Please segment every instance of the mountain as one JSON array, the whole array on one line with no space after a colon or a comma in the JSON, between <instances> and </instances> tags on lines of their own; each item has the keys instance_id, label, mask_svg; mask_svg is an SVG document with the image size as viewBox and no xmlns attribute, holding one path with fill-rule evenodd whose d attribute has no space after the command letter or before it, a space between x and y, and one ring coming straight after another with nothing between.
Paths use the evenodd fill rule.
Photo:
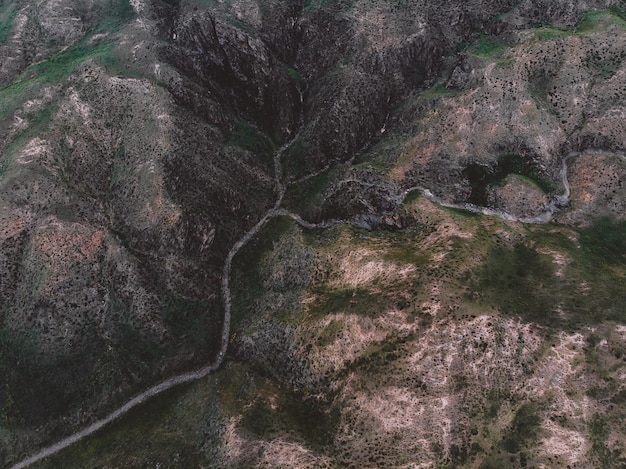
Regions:
<instances>
[{"instance_id":1,"label":"mountain","mask_svg":"<svg viewBox=\"0 0 626 469\"><path fill-rule=\"evenodd\" d=\"M626 290L626 2L611 0L416 0L2 0L0 20L0 459L7 468L106 417L138 395L142 402L99 431L36 463L35 467L621 467L626 464Z\"/></svg>"}]
</instances>

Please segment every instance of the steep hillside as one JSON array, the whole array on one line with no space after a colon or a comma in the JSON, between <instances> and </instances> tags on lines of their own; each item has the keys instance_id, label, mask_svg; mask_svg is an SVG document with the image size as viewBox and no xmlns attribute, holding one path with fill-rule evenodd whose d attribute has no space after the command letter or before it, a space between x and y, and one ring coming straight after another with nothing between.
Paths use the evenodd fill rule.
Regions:
<instances>
[{"instance_id":1,"label":"steep hillside","mask_svg":"<svg viewBox=\"0 0 626 469\"><path fill-rule=\"evenodd\" d=\"M175 388L134 409L113 424L37 464L43 467L125 466L222 467L620 467L625 464L626 276L626 4L620 1L240 0L48 0L8 0L0 6L0 372L0 459L7 467L100 419L155 383L222 359L221 339L230 345L223 366L208 378Z\"/></svg>"}]
</instances>

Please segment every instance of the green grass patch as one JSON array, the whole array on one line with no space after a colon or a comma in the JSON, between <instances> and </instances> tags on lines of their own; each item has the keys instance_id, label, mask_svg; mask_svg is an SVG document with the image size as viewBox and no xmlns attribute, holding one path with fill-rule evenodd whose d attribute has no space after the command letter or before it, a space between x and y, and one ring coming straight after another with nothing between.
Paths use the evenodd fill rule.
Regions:
<instances>
[{"instance_id":1,"label":"green grass patch","mask_svg":"<svg viewBox=\"0 0 626 469\"><path fill-rule=\"evenodd\" d=\"M553 310L554 305L551 290L555 284L554 267L549 257L540 253L534 248L518 242L513 248L498 246L490 246L484 265L477 271L477 277L471 285L472 290L482 295L486 303L500 309L503 313L542 323L551 323L555 320Z\"/></svg>"},{"instance_id":2,"label":"green grass patch","mask_svg":"<svg viewBox=\"0 0 626 469\"><path fill-rule=\"evenodd\" d=\"M370 160L361 161L351 166L355 169L366 169L371 168L379 170L383 173L389 169L387 165L385 165L382 161L375 159L368 159Z\"/></svg>"},{"instance_id":3,"label":"green grass patch","mask_svg":"<svg viewBox=\"0 0 626 469\"><path fill-rule=\"evenodd\" d=\"M106 42L95 45L90 45L83 41L70 47L43 62L30 66L20 75L16 81L0 89L0 101L4 103L0 111L0 120L4 120L11 116L24 101L35 94L39 89L45 86L60 83L66 80L68 76L75 72L84 61L90 58L98 59L112 54L114 45L110 42Z\"/></svg>"},{"instance_id":4,"label":"green grass patch","mask_svg":"<svg viewBox=\"0 0 626 469\"><path fill-rule=\"evenodd\" d=\"M580 241L583 251L591 258L589 262L593 265L601 265L606 264L611 265L626 264L626 221L617 221L608 217L597 218L589 227L580 230Z\"/></svg>"},{"instance_id":5,"label":"green grass patch","mask_svg":"<svg viewBox=\"0 0 626 469\"><path fill-rule=\"evenodd\" d=\"M470 51L472 54L484 59L495 59L500 58L507 48L506 44L502 42L483 34L479 38L477 43Z\"/></svg>"},{"instance_id":6,"label":"green grass patch","mask_svg":"<svg viewBox=\"0 0 626 469\"><path fill-rule=\"evenodd\" d=\"M611 27L616 27L620 29L626 29L626 20L624 17L624 10L616 6L613 7L606 10L593 10L589 11L583 15L577 24L575 30L576 33L585 35L605 31Z\"/></svg>"},{"instance_id":7,"label":"green grass patch","mask_svg":"<svg viewBox=\"0 0 626 469\"><path fill-rule=\"evenodd\" d=\"M286 65L286 69L288 74L291 78L293 80L299 85L303 85L307 83L306 82L305 80L296 69L290 66Z\"/></svg>"},{"instance_id":8,"label":"green grass patch","mask_svg":"<svg viewBox=\"0 0 626 469\"><path fill-rule=\"evenodd\" d=\"M385 308L390 305L390 299L380 292L371 291L364 288L331 288L327 286L314 287L310 290L317 295L316 300L310 304L309 313L314 317L323 317L330 314L341 312L363 315L376 316L384 312Z\"/></svg>"},{"instance_id":9,"label":"green grass patch","mask_svg":"<svg viewBox=\"0 0 626 469\"><path fill-rule=\"evenodd\" d=\"M452 214L458 216L466 218L479 218L483 216L481 213L454 207L442 207L443 210Z\"/></svg>"},{"instance_id":10,"label":"green grass patch","mask_svg":"<svg viewBox=\"0 0 626 469\"><path fill-rule=\"evenodd\" d=\"M384 260L400 264L404 264L408 263L420 268L426 266L430 261L430 255L418 249L418 244L424 236L421 230L418 226L414 226L397 233L389 234L387 231L379 234L383 241L382 256Z\"/></svg>"},{"instance_id":11,"label":"green grass patch","mask_svg":"<svg viewBox=\"0 0 626 469\"><path fill-rule=\"evenodd\" d=\"M626 10L616 5L612 5L608 7L608 11L613 15L617 17L626 22Z\"/></svg>"},{"instance_id":12,"label":"green grass patch","mask_svg":"<svg viewBox=\"0 0 626 469\"><path fill-rule=\"evenodd\" d=\"M425 90L418 96L418 101L428 101L439 98L448 97L453 97L459 95L461 92L458 90L447 89L444 83L439 83Z\"/></svg>"},{"instance_id":13,"label":"green grass patch","mask_svg":"<svg viewBox=\"0 0 626 469\"><path fill-rule=\"evenodd\" d=\"M283 202L284 207L301 215L304 219L311 220L318 219L321 201L321 196L324 191L329 185L333 179L333 172L330 167L319 174L308 179L302 182L288 187Z\"/></svg>"},{"instance_id":14,"label":"green grass patch","mask_svg":"<svg viewBox=\"0 0 626 469\"><path fill-rule=\"evenodd\" d=\"M504 313L560 329L571 330L583 324L593 324L608 320L622 323L626 323L626 292L623 287L626 277L626 247L624 243L626 223L608 219L598 219L590 227L577 230L550 225L529 227L526 240L519 242L512 247L487 241L485 260L468 281L469 292L483 304L496 308ZM553 257L545 252L555 252L567 259L562 276L557 276Z\"/></svg>"},{"instance_id":15,"label":"green grass patch","mask_svg":"<svg viewBox=\"0 0 626 469\"><path fill-rule=\"evenodd\" d=\"M547 41L551 40L567 35L571 34L571 32L558 28L551 26L543 26L545 27L538 28L533 31L535 36L537 40L542 41Z\"/></svg>"},{"instance_id":16,"label":"green grass patch","mask_svg":"<svg viewBox=\"0 0 626 469\"><path fill-rule=\"evenodd\" d=\"M423 194L421 190L413 190L407 195L403 201L402 205L406 207L411 205L418 200L423 196Z\"/></svg>"},{"instance_id":17,"label":"green grass patch","mask_svg":"<svg viewBox=\"0 0 626 469\"><path fill-rule=\"evenodd\" d=\"M18 9L14 3L7 2L0 10L0 44L5 43L11 33L13 29L13 25L16 14Z\"/></svg>"},{"instance_id":18,"label":"green grass patch","mask_svg":"<svg viewBox=\"0 0 626 469\"><path fill-rule=\"evenodd\" d=\"M103 65L108 71L113 70L130 73L129 69L122 66L115 52L115 37L108 37L103 41L94 44L90 43L91 34L79 42L59 52L48 59L30 66L12 83L0 89L0 101L3 105L0 109L0 120L4 120L11 116L20 105L44 86L62 83L73 73L77 71L82 63L89 59L93 59ZM113 0L110 4L103 8L103 19L99 22L92 34L101 33L111 33L116 31L134 17L134 12L128 0Z\"/></svg>"},{"instance_id":19,"label":"green grass patch","mask_svg":"<svg viewBox=\"0 0 626 469\"><path fill-rule=\"evenodd\" d=\"M265 165L273 169L273 158L275 151L275 147L272 141L265 134L246 122L241 121L237 121L229 139L228 145L240 147L257 155Z\"/></svg>"}]
</instances>

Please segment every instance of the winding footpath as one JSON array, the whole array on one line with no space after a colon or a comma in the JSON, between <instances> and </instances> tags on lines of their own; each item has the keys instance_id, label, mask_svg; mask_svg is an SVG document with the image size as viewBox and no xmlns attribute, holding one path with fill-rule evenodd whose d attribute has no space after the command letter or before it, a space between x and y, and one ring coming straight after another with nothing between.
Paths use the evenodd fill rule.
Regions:
<instances>
[{"instance_id":1,"label":"winding footpath","mask_svg":"<svg viewBox=\"0 0 626 469\"><path fill-rule=\"evenodd\" d=\"M223 266L221 290L224 305L224 319L221 337L221 347L214 362L196 371L186 373L172 377L140 393L102 419L25 459L12 466L12 469L21 469L52 455L96 432L110 423L122 417L132 409L159 394L181 384L201 379L218 370L223 362L229 342L231 317L231 303L230 276L233 258L261 229L271 218L279 216L288 216L301 226L308 229L317 229L352 223L348 220L329 220L318 223L307 222L298 215L281 208L286 188L283 180L281 160L283 154L299 137L298 133L291 140L280 148L274 155L274 167L277 198L274 206L267 211L256 224L241 237L232 247L228 253ZM569 160L580 154L571 152L562 162L561 173L564 193L553 198L540 215L532 218L518 218L506 212L477 206L472 204L458 204L450 203L434 195L429 189L417 186L404 191L399 198L398 205L404 202L407 196L417 190L422 191L425 197L440 206L460 209L524 223L548 223L556 212L569 203L570 189L567 174Z\"/></svg>"},{"instance_id":2,"label":"winding footpath","mask_svg":"<svg viewBox=\"0 0 626 469\"><path fill-rule=\"evenodd\" d=\"M42 449L37 453L13 465L10 469L20 469L25 468L62 450L92 434L128 413L132 409L153 397L176 386L204 378L219 369L225 357L229 341L231 317L231 305L230 274L233 260L235 256L259 231L271 218L285 214L279 208L282 202L286 189L282 179L282 169L281 160L283 154L300 135L296 134L294 138L280 148L274 155L274 165L277 199L273 207L266 212L260 220L235 243L228 253L223 268L221 286L224 310L224 319L221 337L221 345L216 360L201 369L172 377L136 395L123 405L104 418L52 445Z\"/></svg>"},{"instance_id":3,"label":"winding footpath","mask_svg":"<svg viewBox=\"0 0 626 469\"><path fill-rule=\"evenodd\" d=\"M563 195L557 195L552 198L545 207L543 212L534 217L518 217L505 211L479 206L469 203L462 203L460 204L448 202L433 194L430 189L419 186L412 187L403 192L401 199L403 202L410 193L417 191L421 191L427 199L436 204L443 207L464 210L489 216L495 216L508 221L514 221L529 224L544 224L551 221L555 213L566 207L569 203L570 191L570 187L567 175L568 171L568 161L580 155L580 153L571 153L563 159L561 170L561 178L564 191Z\"/></svg>"}]
</instances>

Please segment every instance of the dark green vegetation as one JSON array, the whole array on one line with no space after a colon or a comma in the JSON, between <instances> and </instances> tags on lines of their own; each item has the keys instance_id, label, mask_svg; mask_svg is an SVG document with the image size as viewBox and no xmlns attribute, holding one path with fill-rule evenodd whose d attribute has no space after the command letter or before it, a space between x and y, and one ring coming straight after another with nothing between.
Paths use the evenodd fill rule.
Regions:
<instances>
[{"instance_id":1,"label":"dark green vegetation","mask_svg":"<svg viewBox=\"0 0 626 469\"><path fill-rule=\"evenodd\" d=\"M551 322L554 316L551 287L556 286L553 280L554 274L554 268L549 257L541 254L535 249L523 244L516 244L513 248L493 246L489 249L486 261L478 273L478 280L473 286L473 290L478 293L484 295L488 302L498 306L502 312L516 316L522 316L527 319L539 322Z\"/></svg>"},{"instance_id":2,"label":"dark green vegetation","mask_svg":"<svg viewBox=\"0 0 626 469\"><path fill-rule=\"evenodd\" d=\"M290 392L276 382L243 364L230 362L223 370L208 381L184 385L168 391L133 410L123 418L97 434L74 445L34 467L63 468L70 466L81 467L88 461L97 461L101 464L117 467L138 463L166 461L171 467L200 467L207 464L221 466L226 450L222 438L226 430L225 420L245 409L240 421L245 436L253 438L269 439L288 434L288 441L303 442L319 451L331 443L339 423L339 416L336 406L331 402L312 395ZM241 467L251 466L257 461L245 459L234 462Z\"/></svg>"},{"instance_id":3,"label":"dark green vegetation","mask_svg":"<svg viewBox=\"0 0 626 469\"><path fill-rule=\"evenodd\" d=\"M230 137L228 144L242 148L251 152L258 156L267 167L273 170L273 156L275 151L275 147L271 140L263 133L254 127L242 121L237 121Z\"/></svg>"},{"instance_id":4,"label":"dark green vegetation","mask_svg":"<svg viewBox=\"0 0 626 469\"><path fill-rule=\"evenodd\" d=\"M586 255L586 259L590 265L595 265L603 267L606 264L616 266L626 263L626 221L619 221L606 217L597 218L588 228L585 228L580 231L580 241L582 250Z\"/></svg>"},{"instance_id":5,"label":"dark green vegetation","mask_svg":"<svg viewBox=\"0 0 626 469\"><path fill-rule=\"evenodd\" d=\"M173 337L167 346L161 346L146 338L131 322L128 306L117 300L112 301L106 316L118 319L119 324L113 337L104 338L93 327L83 331L81 342L85 353L81 355L63 355L52 358L41 352L44 348L36 334L16 331L5 325L0 331L0 370L4 379L0 392L0 402L4 403L2 418L6 426L25 425L37 425L75 411L76 403L84 399L93 399L107 389L114 404L121 404L124 397L116 394L115 388L132 376L147 376L161 366L164 371L169 366L165 357L176 356L183 357L188 367L196 367L208 361L215 352L213 344L219 343L221 308L217 302L195 302L174 298L165 301L161 314L171 328ZM46 371L42 371L42 364L46 364ZM157 372L155 380L161 378ZM150 384L144 381L143 386Z\"/></svg>"},{"instance_id":6,"label":"dark green vegetation","mask_svg":"<svg viewBox=\"0 0 626 469\"><path fill-rule=\"evenodd\" d=\"M332 444L339 422L339 413L337 408L333 407L330 403L315 396L310 396L300 393L292 393L281 390L279 394L279 400L273 406L265 400L257 399L243 416L242 427L257 438L271 439L292 431L296 439L301 439L307 442L309 446L315 450L321 450Z\"/></svg>"},{"instance_id":7,"label":"dark green vegetation","mask_svg":"<svg viewBox=\"0 0 626 469\"><path fill-rule=\"evenodd\" d=\"M320 318L333 312L341 311L363 315L378 315L389 306L390 299L381 293L358 288L333 289L326 287L312 291L318 295L318 299L310 306L309 313L314 317Z\"/></svg>"},{"instance_id":8,"label":"dark green vegetation","mask_svg":"<svg viewBox=\"0 0 626 469\"><path fill-rule=\"evenodd\" d=\"M591 438L591 453L599 467L603 469L607 469L619 467L626 467L626 457L620 450L616 449L612 450L608 447L607 443L610 433L609 420L606 415L595 414L589 419L588 426Z\"/></svg>"},{"instance_id":9,"label":"dark green vegetation","mask_svg":"<svg viewBox=\"0 0 626 469\"><path fill-rule=\"evenodd\" d=\"M319 174L300 183L289 186L286 192L283 204L284 207L299 214L306 220L313 221L319 219L320 213L320 205L323 200L322 194L334 177L332 169L327 169Z\"/></svg>"},{"instance_id":10,"label":"dark green vegetation","mask_svg":"<svg viewBox=\"0 0 626 469\"><path fill-rule=\"evenodd\" d=\"M485 262L478 272L471 287L485 302L498 307L502 312L559 328L568 328L608 320L626 323L626 294L622 287L626 274L626 264L624 239L626 224L601 217L588 228L581 229L577 235L578 242L572 241L570 233L545 227L539 227L529 230L527 240L512 246L492 245L489 249ZM555 275L556 267L548 251L559 252L567 258L566 273L562 278ZM586 285L587 290L581 295L580 284Z\"/></svg>"},{"instance_id":11,"label":"dark green vegetation","mask_svg":"<svg viewBox=\"0 0 626 469\"><path fill-rule=\"evenodd\" d=\"M550 26L545 26L534 30L535 35L539 41L546 41L550 40L569 34L568 31L562 30L562 29Z\"/></svg>"},{"instance_id":12,"label":"dark green vegetation","mask_svg":"<svg viewBox=\"0 0 626 469\"><path fill-rule=\"evenodd\" d=\"M533 443L537 438L540 430L541 419L538 412L538 408L537 404L530 402L521 405L515 413L514 417L509 429L507 429L507 434L502 441L502 446L508 453L516 453L525 448L529 443Z\"/></svg>"},{"instance_id":13,"label":"dark green vegetation","mask_svg":"<svg viewBox=\"0 0 626 469\"><path fill-rule=\"evenodd\" d=\"M264 255L271 251L276 240L281 236L295 229L293 221L286 217L278 217L270 220L252 240L241 249L233 261L231 279L232 289L238 293L233 295L232 317L233 329L237 329L245 319L256 315L256 301L264 292L262 275L258 268Z\"/></svg>"},{"instance_id":14,"label":"dark green vegetation","mask_svg":"<svg viewBox=\"0 0 626 469\"><path fill-rule=\"evenodd\" d=\"M179 353L201 353L206 360L212 354L206 352L215 352L215 347L208 345L219 343L223 317L221 302L216 298L200 301L174 297L170 294L163 302L160 314L167 323L175 337L173 347L179 348Z\"/></svg>"},{"instance_id":15,"label":"dark green vegetation","mask_svg":"<svg viewBox=\"0 0 626 469\"><path fill-rule=\"evenodd\" d=\"M375 281L358 287L331 287L324 282L334 276L319 270L308 291L316 296L298 323L314 322L338 312L375 319L391 308L409 311L423 292L421 285L432 275L443 280L442 289L457 289L454 271L462 266L464 256L484 251L484 257L469 282L482 314L505 314L546 327L545 334L607 320L607 298L615 301L615 291L604 298L601 288L619 288L623 283L619 277L596 277L595 267L605 255L620 250L622 224L599 219L596 225L579 231L553 225L523 228L517 242L508 244L492 234L507 227L507 223L480 216L469 217L442 209L440 214L475 234L471 239L451 239L454 256L437 269L431 265L429 249L417 249L433 232L434 225L415 226L400 232L370 232L346 226L305 232L302 241L322 254L363 249L382 250L385 261L415 265L426 277ZM45 467L60 467L61 462L82 465L84 460L104 460L113 465L129 460L148 461L151 453L161 461L197 466L223 452L223 428L229 416L239 416L239 434L254 442L267 442L287 436L289 441L300 442L315 451L331 455L342 412L342 401L330 393L321 398L314 391L296 392L260 370L233 359L211 379L169 393L141 407L110 428L54 457ZM543 434L542 423L547 402L527 400L498 388L487 394L483 409L473 409L473 426L488 428L505 419L503 430L483 437L482 441L455 447L441 467L453 467L478 460L481 468L532 467L536 445ZM263 293L268 259L275 256L279 240L288 239L301 231L289 218L272 218L256 237L238 253L233 265L233 332L246 335L246 328L264 312L252 306ZM337 383L354 373L372 385L401 379L394 375L421 340L411 333L393 333L380 342L374 342L333 376ZM600 467L613 467L622 461L622 452L607 445L609 423L595 416L589 423L593 456ZM605 398L620 399L617 387L610 384L613 362L604 363L601 354L587 353L593 373L604 374L606 387L594 391ZM314 347L327 347L345 333L341 322L332 322L317 336ZM558 278L551 250L570 256L566 281ZM471 382L461 373L452 377L451 388L456 393L471 393ZM417 311L413 318L421 329L431 327L432 316ZM599 298L578 295L580 280L585 279ZM412 384L417 393L428 393L428 386L417 378ZM169 319L177 318L175 304L162 312ZM623 261L612 264L615 273L625 270ZM562 306L566 316L555 314L555 307ZM402 293L411 292L411 301L402 300ZM594 351L599 339L589 343L589 351ZM255 464L254 460L238 461L242 466ZM626 350L615 350L616 357L626 355ZM597 316L590 315L598 301Z\"/></svg>"},{"instance_id":16,"label":"dark green vegetation","mask_svg":"<svg viewBox=\"0 0 626 469\"><path fill-rule=\"evenodd\" d=\"M4 103L0 113L0 120L4 120L13 115L16 109L30 96L34 95L41 87L62 82L72 73L78 70L80 64L89 58L95 58L112 53L113 43L102 43L96 46L83 43L71 47L59 53L48 60L30 67L13 83L0 90L0 99Z\"/></svg>"},{"instance_id":17,"label":"dark green vegetation","mask_svg":"<svg viewBox=\"0 0 626 469\"><path fill-rule=\"evenodd\" d=\"M542 190L547 193L554 191L555 188L553 183L540 175L536 169L523 157L519 155L507 153L500 156L495 166L487 166L476 163L471 163L463 170L463 174L469 182L471 189L471 193L468 199L471 203L482 206L487 205L487 192L490 186L498 185L502 183L508 175L515 174L523 176L528 178Z\"/></svg>"},{"instance_id":18,"label":"dark green vegetation","mask_svg":"<svg viewBox=\"0 0 626 469\"><path fill-rule=\"evenodd\" d=\"M166 392L130 412L126 417L111 425L104 431L70 447L57 455L33 467L65 468L69 465L81 466L83 461L94 460L115 467L127 466L135 461L166 461L173 466L197 467L204 456L199 446L203 433L209 428L212 419L220 415L219 410L212 399L206 399L207 394L215 393L213 385L202 384L197 389L192 385L185 385ZM202 400L196 390L202 391Z\"/></svg>"}]
</instances>

